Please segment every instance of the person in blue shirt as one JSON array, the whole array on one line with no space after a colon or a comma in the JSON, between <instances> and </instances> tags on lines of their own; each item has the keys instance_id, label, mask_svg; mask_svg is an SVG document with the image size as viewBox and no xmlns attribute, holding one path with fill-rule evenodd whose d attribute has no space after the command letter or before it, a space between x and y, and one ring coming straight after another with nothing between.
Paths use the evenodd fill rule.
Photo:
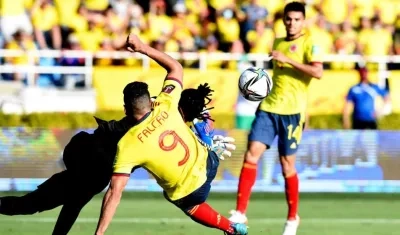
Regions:
<instances>
[{"instance_id":1,"label":"person in blue shirt","mask_svg":"<svg viewBox=\"0 0 400 235\"><path fill-rule=\"evenodd\" d=\"M250 0L248 3L243 5L241 9L242 14L239 15L239 19L242 23L242 30L243 30L242 34L245 35L250 30L254 30L255 28L255 24L257 20L265 20L269 13L267 9L261 5L260 5L258 0Z\"/></svg>"},{"instance_id":2,"label":"person in blue shirt","mask_svg":"<svg viewBox=\"0 0 400 235\"><path fill-rule=\"evenodd\" d=\"M380 97L384 100L384 106L388 105L390 101L389 98L389 93L387 89L380 88L377 84L371 83L368 79L368 72L366 68L361 68L357 71L359 71L360 78L360 82L356 85L350 88L346 98L346 101L343 112L343 125L345 129L356 129L360 130L365 129L377 129L377 120L379 116L379 111L376 106L376 99ZM350 119L352 120L352 127L350 124ZM350 118L351 112L352 114L351 118Z\"/></svg>"}]
</instances>

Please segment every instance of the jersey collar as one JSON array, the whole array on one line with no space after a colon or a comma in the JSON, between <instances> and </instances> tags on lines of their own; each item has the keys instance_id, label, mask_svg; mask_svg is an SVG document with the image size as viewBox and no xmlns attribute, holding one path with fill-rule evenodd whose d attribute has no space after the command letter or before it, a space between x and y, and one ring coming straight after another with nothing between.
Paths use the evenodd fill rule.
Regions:
<instances>
[{"instance_id":1,"label":"jersey collar","mask_svg":"<svg viewBox=\"0 0 400 235\"><path fill-rule=\"evenodd\" d=\"M151 113L151 111L147 112L141 119L137 120L136 126L137 125L144 121Z\"/></svg>"},{"instance_id":2,"label":"jersey collar","mask_svg":"<svg viewBox=\"0 0 400 235\"><path fill-rule=\"evenodd\" d=\"M285 41L294 41L304 36L306 34L304 33L302 34L298 37L294 39L289 39L286 37L285 36Z\"/></svg>"}]
</instances>

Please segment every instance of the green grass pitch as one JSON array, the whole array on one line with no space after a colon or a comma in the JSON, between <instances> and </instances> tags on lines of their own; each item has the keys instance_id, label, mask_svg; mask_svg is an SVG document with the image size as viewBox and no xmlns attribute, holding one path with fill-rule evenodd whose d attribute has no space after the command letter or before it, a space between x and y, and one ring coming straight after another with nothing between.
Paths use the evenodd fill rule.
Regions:
<instances>
[{"instance_id":1,"label":"green grass pitch","mask_svg":"<svg viewBox=\"0 0 400 235\"><path fill-rule=\"evenodd\" d=\"M301 224L297 235L391 235L400 234L400 194L394 194L376 195L370 194L302 194L300 205ZM113 221L106 234L125 235L131 234L152 235L206 235L222 234L221 231L203 227L190 220L179 210L163 199L161 193L125 193ZM258 193L253 196L248 212L249 222L249 234L280 235L286 213L286 206L283 194ZM30 216L0 216L0 235L18 234L25 235L50 234L60 208L58 208L54 210ZM91 201L83 210L78 221L74 226L69 234L74 235L93 234L97 222L102 194ZM213 193L210 198L209 203L223 214L228 215L229 210L234 208L235 199L233 194L221 194ZM0 193L0 197L7 194Z\"/></svg>"}]
</instances>

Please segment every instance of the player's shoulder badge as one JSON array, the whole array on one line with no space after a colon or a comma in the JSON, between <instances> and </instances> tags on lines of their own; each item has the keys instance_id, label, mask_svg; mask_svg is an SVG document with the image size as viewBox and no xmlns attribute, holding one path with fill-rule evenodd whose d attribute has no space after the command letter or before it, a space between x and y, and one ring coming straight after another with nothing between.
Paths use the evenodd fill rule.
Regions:
<instances>
[{"instance_id":1,"label":"player's shoulder badge","mask_svg":"<svg viewBox=\"0 0 400 235\"><path fill-rule=\"evenodd\" d=\"M297 45L296 44L292 44L289 49L290 52L293 53L297 51Z\"/></svg>"},{"instance_id":2,"label":"player's shoulder badge","mask_svg":"<svg viewBox=\"0 0 400 235\"><path fill-rule=\"evenodd\" d=\"M175 89L175 86L171 84L167 85L162 89L162 92L169 94Z\"/></svg>"}]
</instances>

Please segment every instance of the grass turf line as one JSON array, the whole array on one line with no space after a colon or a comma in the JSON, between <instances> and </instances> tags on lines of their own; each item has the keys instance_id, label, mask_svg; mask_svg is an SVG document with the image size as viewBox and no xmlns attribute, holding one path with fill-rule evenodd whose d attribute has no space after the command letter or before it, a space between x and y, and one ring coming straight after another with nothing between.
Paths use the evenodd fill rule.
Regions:
<instances>
[{"instance_id":1,"label":"grass turf line","mask_svg":"<svg viewBox=\"0 0 400 235\"><path fill-rule=\"evenodd\" d=\"M396 200L400 195L370 195L356 194L352 195L342 194L302 194L300 204L300 214L302 221L298 235L374 235L390 235L398 234L398 228L400 224L400 200ZM111 225L107 234L115 234L122 235L126 234L165 235L180 235L223 234L219 231L203 227L191 221L178 209L164 200L160 193L125 193L116 215L115 220ZM286 213L286 205L283 194L255 194L250 204L248 213L249 221L249 234L280 234ZM16 216L12 217L0 216L0 235L24 234L50 234L60 208L58 208L54 210L30 216ZM85 207L80 216L80 220L74 226L70 234L74 235L93 234L101 203L101 194ZM229 216L228 212L235 207L235 194L219 194L213 193L208 202L224 215ZM173 220L166 220L166 218L173 218Z\"/></svg>"}]
</instances>

